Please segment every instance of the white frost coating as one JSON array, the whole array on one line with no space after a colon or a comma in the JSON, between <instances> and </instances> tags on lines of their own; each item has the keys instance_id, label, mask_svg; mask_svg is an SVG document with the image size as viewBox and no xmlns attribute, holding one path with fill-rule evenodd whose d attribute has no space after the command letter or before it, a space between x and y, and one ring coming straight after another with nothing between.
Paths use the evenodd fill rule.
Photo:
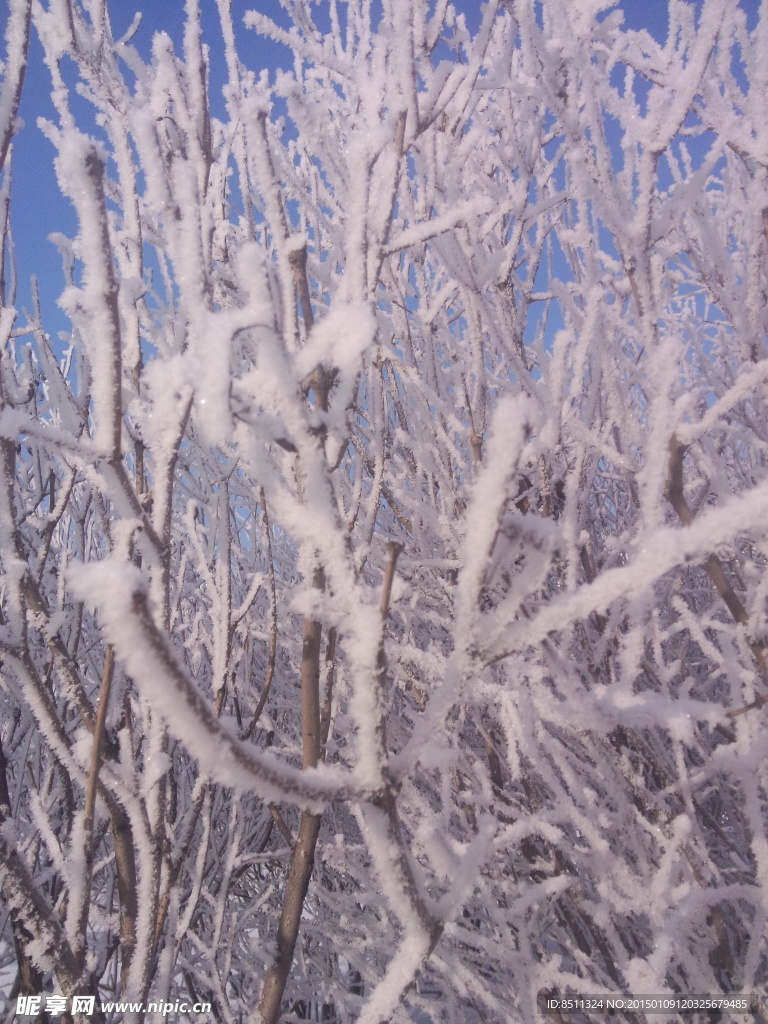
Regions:
<instances>
[{"instance_id":1,"label":"white frost coating","mask_svg":"<svg viewBox=\"0 0 768 1024\"><path fill-rule=\"evenodd\" d=\"M15 127L12 121L20 82L25 70L26 60L26 52L28 0L10 0L7 20L4 33L6 54L2 67L3 77L0 87L0 148L8 143Z\"/></svg>"},{"instance_id":2,"label":"white frost coating","mask_svg":"<svg viewBox=\"0 0 768 1024\"><path fill-rule=\"evenodd\" d=\"M457 649L447 666L439 688L432 698L427 712L419 721L407 746L393 760L398 774L410 760L420 758L422 748L429 745L431 737L444 734L445 720L465 680L465 673L471 671L468 650L472 644L479 597L489 568L489 559L510 495L511 480L517 469L527 445L533 440L539 413L533 402L525 398L511 396L500 401L494 415L493 430L488 446L487 461L474 485L466 521L472 524L462 539L460 562L462 566L457 597L458 635L463 638L463 647Z\"/></svg>"},{"instance_id":3,"label":"white frost coating","mask_svg":"<svg viewBox=\"0 0 768 1024\"><path fill-rule=\"evenodd\" d=\"M390 960L384 977L368 997L362 1010L355 1024L379 1024L383 1020L388 1019L401 1000L403 994L416 976L429 949L429 939L425 934L412 933L406 935L401 941L397 950Z\"/></svg>"},{"instance_id":4,"label":"white frost coating","mask_svg":"<svg viewBox=\"0 0 768 1024\"><path fill-rule=\"evenodd\" d=\"M79 226L77 253L84 265L82 289L65 289L59 303L75 322L80 322L91 372L91 394L95 426L94 439L97 447L104 455L111 455L119 445L120 404L119 400L120 372L120 347L119 326L116 317L114 282L111 265L111 254L101 180L103 173L103 156L88 137L74 130L63 130L57 137L58 152L56 168L61 191L70 197L77 211Z\"/></svg>"},{"instance_id":5,"label":"white frost coating","mask_svg":"<svg viewBox=\"0 0 768 1024\"><path fill-rule=\"evenodd\" d=\"M520 463L525 447L534 436L538 417L534 403L521 397L507 397L498 404L494 412L493 429L488 443L487 461L473 489L467 521L473 525L466 531L463 541L461 557L462 568L460 597L462 613L471 616L481 584L487 569L488 558L510 496L510 482Z\"/></svg>"},{"instance_id":6,"label":"white frost coating","mask_svg":"<svg viewBox=\"0 0 768 1024\"><path fill-rule=\"evenodd\" d=\"M492 201L486 197L479 197L443 214L425 223L415 224L396 235L386 247L386 254L395 253L402 249L417 245L452 229L463 220L488 213L493 205Z\"/></svg>"},{"instance_id":7,"label":"white frost coating","mask_svg":"<svg viewBox=\"0 0 768 1024\"><path fill-rule=\"evenodd\" d=\"M503 651L510 651L542 641L548 633L587 616L592 612L607 609L611 603L626 594L629 589L643 590L678 565L699 561L713 548L731 541L738 535L762 531L765 521L765 508L768 501L768 481L753 489L742 497L734 498L723 507L707 510L687 529L662 527L648 533L634 561L628 566L606 570L596 582L581 587L576 593L560 596L541 612L534 623L520 622L510 629L503 642ZM496 651L491 658L501 657L501 651Z\"/></svg>"},{"instance_id":8,"label":"white frost coating","mask_svg":"<svg viewBox=\"0 0 768 1024\"><path fill-rule=\"evenodd\" d=\"M295 358L295 364L300 380L306 377L320 363L329 368L335 368L345 375L355 372L359 366L360 358L376 337L376 319L369 307L350 303L335 305L321 318L316 321L307 343Z\"/></svg>"},{"instance_id":9,"label":"white frost coating","mask_svg":"<svg viewBox=\"0 0 768 1024\"><path fill-rule=\"evenodd\" d=\"M220 444L225 442L231 432L231 417L229 405L230 381L230 352L233 326L224 315L202 310L194 323L190 325L190 344L187 359L188 380L195 389L195 403L196 419L201 425L205 439L212 444Z\"/></svg>"},{"instance_id":10,"label":"white frost coating","mask_svg":"<svg viewBox=\"0 0 768 1024\"><path fill-rule=\"evenodd\" d=\"M219 721L177 662L172 651L151 623L146 606L146 584L139 570L133 565L107 558L89 565L72 564L69 569L71 587L79 598L98 610L103 629L125 667L151 705L164 717L171 732L192 750L208 773L224 784L244 792L257 790L267 798L293 800L303 806L318 808L341 791L346 781L343 773L325 766L304 773L281 764L276 758L240 743L225 723Z\"/></svg>"}]
</instances>

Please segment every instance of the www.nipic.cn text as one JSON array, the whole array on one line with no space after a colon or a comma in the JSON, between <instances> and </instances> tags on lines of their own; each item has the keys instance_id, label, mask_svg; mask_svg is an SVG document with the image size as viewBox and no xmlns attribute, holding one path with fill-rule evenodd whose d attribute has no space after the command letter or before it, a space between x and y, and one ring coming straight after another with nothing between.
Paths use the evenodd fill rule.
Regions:
<instances>
[{"instance_id":1,"label":"www.nipic.cn text","mask_svg":"<svg viewBox=\"0 0 768 1024\"><path fill-rule=\"evenodd\" d=\"M211 1004L206 1002L192 1003L178 1000L174 1002L150 1002L146 1004L139 1002L103 1002L100 1009L105 1013L159 1013L165 1015L172 1013L187 1013L202 1014L211 1012ZM63 996L52 995L48 996L27 995L17 997L15 1016L36 1016L43 1010L48 1014L55 1016L62 1015L68 1008L68 999ZM73 996L69 1008L72 1013L91 1016L95 1009L95 996Z\"/></svg>"}]
</instances>

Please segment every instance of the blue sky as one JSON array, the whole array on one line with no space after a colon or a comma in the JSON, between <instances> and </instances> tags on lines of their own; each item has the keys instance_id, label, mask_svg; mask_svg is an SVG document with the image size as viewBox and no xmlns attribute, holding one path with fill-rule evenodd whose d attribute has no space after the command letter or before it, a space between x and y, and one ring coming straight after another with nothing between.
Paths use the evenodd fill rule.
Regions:
<instances>
[{"instance_id":1,"label":"blue sky","mask_svg":"<svg viewBox=\"0 0 768 1024\"><path fill-rule=\"evenodd\" d=\"M16 306L19 311L30 304L29 276L34 273L38 276L46 328L54 334L67 328L67 322L56 306L56 299L64 284L58 253L47 237L53 230L72 236L76 230L74 211L58 193L53 166L53 149L36 126L38 116L54 118L49 96L49 81L42 60L42 50L33 30L30 45L30 56L20 112L24 127L14 140L12 221L19 278ZM128 29L137 11L143 11L141 24L132 41L145 59L149 56L153 33L166 30L179 50L183 25L183 0L107 0L116 39ZM285 47L260 39L255 32L242 27L243 16L248 9L260 9L280 21L284 16L276 0L232 0L233 19L237 28L241 60L252 68L290 66L290 53ZM201 0L202 32L211 49L210 92L214 115L223 113L221 90L224 80L221 39L215 0ZM622 0L618 5L623 12L626 28L646 28L661 42L667 37L667 0ZM480 5L469 0L460 0L454 5L464 12L472 29L480 22ZM746 5L757 4L759 0L746 0ZM702 0L688 0L699 7Z\"/></svg>"}]
</instances>

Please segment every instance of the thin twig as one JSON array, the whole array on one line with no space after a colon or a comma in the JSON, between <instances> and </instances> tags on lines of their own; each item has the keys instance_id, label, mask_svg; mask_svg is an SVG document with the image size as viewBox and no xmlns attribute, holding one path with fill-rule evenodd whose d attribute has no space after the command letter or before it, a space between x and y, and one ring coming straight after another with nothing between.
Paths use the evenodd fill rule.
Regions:
<instances>
[{"instance_id":1,"label":"thin twig","mask_svg":"<svg viewBox=\"0 0 768 1024\"><path fill-rule=\"evenodd\" d=\"M84 843L85 875L82 902L76 940L78 944L76 951L77 960L81 971L85 961L87 920L89 914L94 845L93 840L93 824L99 774L103 757L106 719L110 693L114 672L114 652L111 644L107 644L105 654L92 743L90 760L85 793L84 822Z\"/></svg>"},{"instance_id":2,"label":"thin twig","mask_svg":"<svg viewBox=\"0 0 768 1024\"><path fill-rule=\"evenodd\" d=\"M482 465L482 439L477 433L473 414L470 401L465 377L462 374L462 381L468 413L470 428L470 440L475 466L478 467Z\"/></svg>"},{"instance_id":3,"label":"thin twig","mask_svg":"<svg viewBox=\"0 0 768 1024\"><path fill-rule=\"evenodd\" d=\"M273 819L291 851L293 851L295 846L295 840L291 832L276 805L270 803L269 808L270 814Z\"/></svg>"},{"instance_id":4,"label":"thin twig","mask_svg":"<svg viewBox=\"0 0 768 1024\"><path fill-rule=\"evenodd\" d=\"M262 534L266 550L266 555L270 585L269 593L270 599L270 625L268 659L264 681L256 708L247 729L243 735L243 739L250 739L262 713L268 697L275 669L277 645L277 609L276 588L269 521L267 509L265 493L262 486L259 499L262 511Z\"/></svg>"}]
</instances>

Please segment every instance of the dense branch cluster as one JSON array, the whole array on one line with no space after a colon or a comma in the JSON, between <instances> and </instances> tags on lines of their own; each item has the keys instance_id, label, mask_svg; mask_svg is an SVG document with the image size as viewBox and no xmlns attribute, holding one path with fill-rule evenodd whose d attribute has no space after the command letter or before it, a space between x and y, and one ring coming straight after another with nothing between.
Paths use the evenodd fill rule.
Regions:
<instances>
[{"instance_id":1,"label":"dense branch cluster","mask_svg":"<svg viewBox=\"0 0 768 1024\"><path fill-rule=\"evenodd\" d=\"M105 0L9 0L0 97L0 659L0 972L16 978L11 994L95 995L95 1020L109 1000L209 1001L216 1021L533 1021L541 991L743 992L768 983L768 782L765 721L768 308L768 127L765 100L768 21L733 0L670 1L667 44L626 28L608 0L486 0L476 32L446 0L282 0L279 20L252 11L245 24L293 53L293 69L270 76L244 64L228 0L217 0L228 81L221 116L213 117L197 0L188 0L181 53L160 33L146 62L128 37L115 41ZM46 133L61 192L78 215L74 238L50 221L62 258L67 336L52 342L35 298L23 309L13 263L12 143L30 33L41 41L56 118L19 129Z\"/></svg>"}]
</instances>

